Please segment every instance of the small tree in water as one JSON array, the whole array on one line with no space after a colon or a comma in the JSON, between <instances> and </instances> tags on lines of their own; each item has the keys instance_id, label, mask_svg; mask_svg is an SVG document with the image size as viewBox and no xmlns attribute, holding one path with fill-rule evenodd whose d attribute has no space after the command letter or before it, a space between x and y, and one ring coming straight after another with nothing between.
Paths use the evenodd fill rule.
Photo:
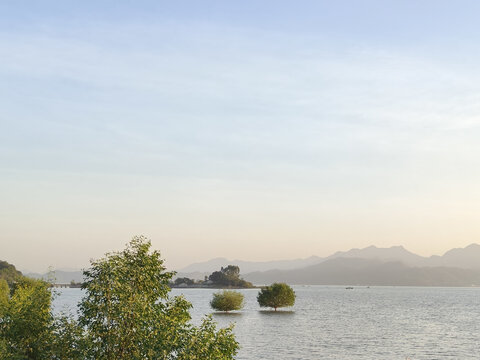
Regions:
<instances>
[{"instance_id":1,"label":"small tree in water","mask_svg":"<svg viewBox=\"0 0 480 360\"><path fill-rule=\"evenodd\" d=\"M275 312L280 307L293 306L295 302L296 295L292 288L288 285L284 283L275 283L262 289L257 296L257 301L261 307L269 307L274 308Z\"/></svg>"},{"instance_id":2,"label":"small tree in water","mask_svg":"<svg viewBox=\"0 0 480 360\"><path fill-rule=\"evenodd\" d=\"M224 290L224 291L213 294L213 298L210 303L211 307L215 310L222 311L226 312L234 310L240 310L243 306L244 299L244 295L236 291L232 291Z\"/></svg>"},{"instance_id":3,"label":"small tree in water","mask_svg":"<svg viewBox=\"0 0 480 360\"><path fill-rule=\"evenodd\" d=\"M174 273L166 272L159 251L150 252L151 243L144 237L135 237L122 252L107 254L105 258L92 262L90 269L84 272L85 281L83 287L87 292L80 305L79 323L85 328L89 338L90 349L88 358L99 360L174 359L233 359L238 349L231 327L217 331L211 318L206 318L198 328L191 325L189 311L192 305L181 296L172 298L168 296L170 289L168 285Z\"/></svg>"}]
</instances>

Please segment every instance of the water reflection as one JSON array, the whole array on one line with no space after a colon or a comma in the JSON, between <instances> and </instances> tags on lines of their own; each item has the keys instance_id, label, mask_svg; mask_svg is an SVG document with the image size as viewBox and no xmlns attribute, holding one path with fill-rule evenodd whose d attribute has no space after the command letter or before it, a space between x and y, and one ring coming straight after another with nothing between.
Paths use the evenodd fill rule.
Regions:
<instances>
[{"instance_id":1,"label":"water reflection","mask_svg":"<svg viewBox=\"0 0 480 360\"><path fill-rule=\"evenodd\" d=\"M218 317L223 318L221 317L230 318L234 318L243 316L243 313L241 312L214 312L211 314L215 317Z\"/></svg>"},{"instance_id":2,"label":"water reflection","mask_svg":"<svg viewBox=\"0 0 480 360\"><path fill-rule=\"evenodd\" d=\"M373 287L369 289L356 287L354 291L347 291L344 286L312 286L308 287L293 287L297 295L295 307L277 310L260 308L256 298L259 289L239 290L245 295L245 306L241 311L226 313L212 311L209 304L215 289L173 289L171 295L184 295L194 305L191 313L193 323L199 325L207 313L212 315L220 328L235 324L234 331L241 348L236 360L299 360L335 359L362 360L380 359L389 360L410 358L416 360L447 359L478 360L478 340L480 336L480 288ZM74 310L84 293L78 289L60 289L60 295L53 301L56 313L66 306Z\"/></svg>"},{"instance_id":3,"label":"water reflection","mask_svg":"<svg viewBox=\"0 0 480 360\"><path fill-rule=\"evenodd\" d=\"M257 311L262 315L267 316L291 316L295 314L295 311L291 310L276 310L278 311L272 310L261 310Z\"/></svg>"}]
</instances>

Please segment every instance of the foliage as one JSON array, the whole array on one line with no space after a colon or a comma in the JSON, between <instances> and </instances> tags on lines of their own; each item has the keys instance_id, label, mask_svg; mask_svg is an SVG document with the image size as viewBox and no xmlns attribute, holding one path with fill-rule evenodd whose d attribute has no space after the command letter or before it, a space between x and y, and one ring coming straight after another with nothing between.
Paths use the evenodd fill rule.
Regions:
<instances>
[{"instance_id":1,"label":"foliage","mask_svg":"<svg viewBox=\"0 0 480 360\"><path fill-rule=\"evenodd\" d=\"M194 280L191 279L186 277L181 277L183 278L179 278L175 279L174 284L175 285L177 286L181 284L192 285L195 283Z\"/></svg>"},{"instance_id":2,"label":"foliage","mask_svg":"<svg viewBox=\"0 0 480 360\"><path fill-rule=\"evenodd\" d=\"M6 311L8 305L10 294L10 290L7 281L3 279L0 279L0 318L4 317L3 316L4 311Z\"/></svg>"},{"instance_id":3,"label":"foliage","mask_svg":"<svg viewBox=\"0 0 480 360\"><path fill-rule=\"evenodd\" d=\"M63 315L55 318L51 328L52 334L52 349L53 359L58 360L84 360L89 346L87 337L83 329L76 320L71 318L70 316Z\"/></svg>"},{"instance_id":4,"label":"foliage","mask_svg":"<svg viewBox=\"0 0 480 360\"><path fill-rule=\"evenodd\" d=\"M224 291L213 294L213 298L210 303L211 307L215 310L229 312L227 311L238 310L243 307L244 299L244 295L236 291L232 291L224 290Z\"/></svg>"},{"instance_id":5,"label":"foliage","mask_svg":"<svg viewBox=\"0 0 480 360\"><path fill-rule=\"evenodd\" d=\"M49 359L51 339L52 340L50 328L52 321L52 317L50 312L51 298L51 293L48 285L45 281L22 278L14 285L11 296L9 296L5 302L5 284L1 285L0 296L2 298L0 308L0 347L5 358L13 359L32 360Z\"/></svg>"},{"instance_id":6,"label":"foliage","mask_svg":"<svg viewBox=\"0 0 480 360\"><path fill-rule=\"evenodd\" d=\"M212 319L208 316L198 327L191 325L189 311L192 305L182 297L169 297L169 283L174 273L165 271L159 252L150 250L151 243L143 237L135 237L128 245L124 251L108 254L102 259L93 262L90 270L84 272L86 280L82 286L87 293L79 305L79 320L66 316L53 317L51 313L51 290L48 282L19 277L12 283L11 290L6 279L0 279L0 359L17 360L158 360L233 359L239 348L231 327L217 330Z\"/></svg>"},{"instance_id":7,"label":"foliage","mask_svg":"<svg viewBox=\"0 0 480 360\"><path fill-rule=\"evenodd\" d=\"M166 272L159 251L150 252L150 241L143 237L134 237L123 252L108 254L105 258L92 262L90 270L84 272L85 280L83 287L86 291L86 295L80 304L80 325L86 329L90 347L88 357L97 360L174 359L232 359L239 346L233 336L231 328L216 331L211 319L206 319L200 327L191 326L189 311L192 305L182 297L168 297L170 289L168 285L174 273ZM200 343L191 344L194 338Z\"/></svg>"},{"instance_id":8,"label":"foliage","mask_svg":"<svg viewBox=\"0 0 480 360\"><path fill-rule=\"evenodd\" d=\"M20 271L16 270L15 266L5 261L0 261L0 279L2 279L6 280L10 287L11 286L12 286L14 282L21 279L22 278L22 274Z\"/></svg>"},{"instance_id":9,"label":"foliage","mask_svg":"<svg viewBox=\"0 0 480 360\"><path fill-rule=\"evenodd\" d=\"M275 283L262 289L257 296L257 301L261 307L269 307L274 308L275 312L279 307L293 306L295 302L296 295L292 288L288 285L284 283Z\"/></svg>"},{"instance_id":10,"label":"foliage","mask_svg":"<svg viewBox=\"0 0 480 360\"><path fill-rule=\"evenodd\" d=\"M217 330L211 317L206 317L199 327L190 327L188 330L188 336L184 336L180 346L174 359L179 360L224 360L233 359L238 350L238 344L235 339L232 331L233 325Z\"/></svg>"},{"instance_id":11,"label":"foliage","mask_svg":"<svg viewBox=\"0 0 480 360\"><path fill-rule=\"evenodd\" d=\"M7 313L8 309L9 300L10 294L10 290L6 280L4 279L0 279L0 359L7 358L8 352L7 340L4 335L4 330L3 323Z\"/></svg>"},{"instance_id":12,"label":"foliage","mask_svg":"<svg viewBox=\"0 0 480 360\"><path fill-rule=\"evenodd\" d=\"M6 280L0 280L0 359L23 360L29 359L48 360L83 360L83 348L79 347L83 339L83 332L75 321L64 317L56 319L51 315L51 304L52 296L50 284L42 280L36 280L22 277L14 284L11 294ZM79 335L75 338L70 335L75 332Z\"/></svg>"},{"instance_id":13,"label":"foliage","mask_svg":"<svg viewBox=\"0 0 480 360\"><path fill-rule=\"evenodd\" d=\"M226 267L222 267L220 271L215 271L209 276L209 280L215 285L231 287L238 287L247 288L254 287L251 283L244 280L239 277L240 273L239 267L234 265L229 265Z\"/></svg>"},{"instance_id":14,"label":"foliage","mask_svg":"<svg viewBox=\"0 0 480 360\"><path fill-rule=\"evenodd\" d=\"M240 269L238 266L234 265L228 265L228 266L224 268L222 266L221 270L227 277L232 278L238 278L240 274Z\"/></svg>"}]
</instances>

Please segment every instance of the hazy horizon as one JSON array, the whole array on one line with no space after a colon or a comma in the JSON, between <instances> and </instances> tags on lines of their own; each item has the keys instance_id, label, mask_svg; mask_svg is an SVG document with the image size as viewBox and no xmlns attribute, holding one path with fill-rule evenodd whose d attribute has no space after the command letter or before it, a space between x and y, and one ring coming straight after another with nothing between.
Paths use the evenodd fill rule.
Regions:
<instances>
[{"instance_id":1,"label":"hazy horizon","mask_svg":"<svg viewBox=\"0 0 480 360\"><path fill-rule=\"evenodd\" d=\"M146 1L120 3L110 0L71 2L53 0L0 3L0 189L0 258L27 270L44 271L43 267L80 268L107 252L122 249L132 236L143 234L150 238L172 269L217 257L261 261L329 255L336 251L371 246L386 247L400 245L421 256L440 255L451 249L479 242L480 184L480 60L478 16L480 5L477 1L297 1L187 2Z\"/></svg>"},{"instance_id":2,"label":"hazy horizon","mask_svg":"<svg viewBox=\"0 0 480 360\"><path fill-rule=\"evenodd\" d=\"M273 262L293 260L300 260L315 257L322 258L324 259L336 254L353 250L365 250L373 247L379 249L402 248L412 254L421 256L425 258L429 258L433 256L443 256L447 252L458 248L449 249L445 252L440 254L422 255L412 252L401 245L395 245L386 248L378 247L374 245L372 245L362 248L354 248L338 250L323 256L319 256L315 254L312 254L308 256L299 258L291 258L271 259L263 260L261 259L253 260L221 256L208 258L195 261L176 268L169 265L166 260L167 270L172 271L182 271L186 267L197 264L201 264L212 260L225 259L232 262L243 261L250 262ZM77 271L85 269L89 267L89 263L84 266L75 268L73 267L67 267L59 268L61 267L44 266L43 270L36 269L37 271L27 268L18 268L24 273L37 273L41 274L46 273L52 270L67 271ZM462 248L465 248L474 245L480 246L478 243L473 243Z\"/></svg>"}]
</instances>

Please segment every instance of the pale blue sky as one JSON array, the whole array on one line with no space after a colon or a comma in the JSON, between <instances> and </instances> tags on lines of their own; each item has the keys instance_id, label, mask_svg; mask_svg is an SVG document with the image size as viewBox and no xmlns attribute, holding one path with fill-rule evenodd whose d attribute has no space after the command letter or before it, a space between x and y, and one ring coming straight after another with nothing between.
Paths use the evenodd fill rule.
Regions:
<instances>
[{"instance_id":1,"label":"pale blue sky","mask_svg":"<svg viewBox=\"0 0 480 360\"><path fill-rule=\"evenodd\" d=\"M172 268L218 256L257 260L329 255L333 251L354 247L402 245L423 255L439 254L452 247L479 242L480 178L480 26L478 22L480 4L476 1L328 1L2 1L0 7L0 258L33 270L55 267L80 267L109 250L121 248L133 234L146 234L162 252Z\"/></svg>"}]
</instances>

